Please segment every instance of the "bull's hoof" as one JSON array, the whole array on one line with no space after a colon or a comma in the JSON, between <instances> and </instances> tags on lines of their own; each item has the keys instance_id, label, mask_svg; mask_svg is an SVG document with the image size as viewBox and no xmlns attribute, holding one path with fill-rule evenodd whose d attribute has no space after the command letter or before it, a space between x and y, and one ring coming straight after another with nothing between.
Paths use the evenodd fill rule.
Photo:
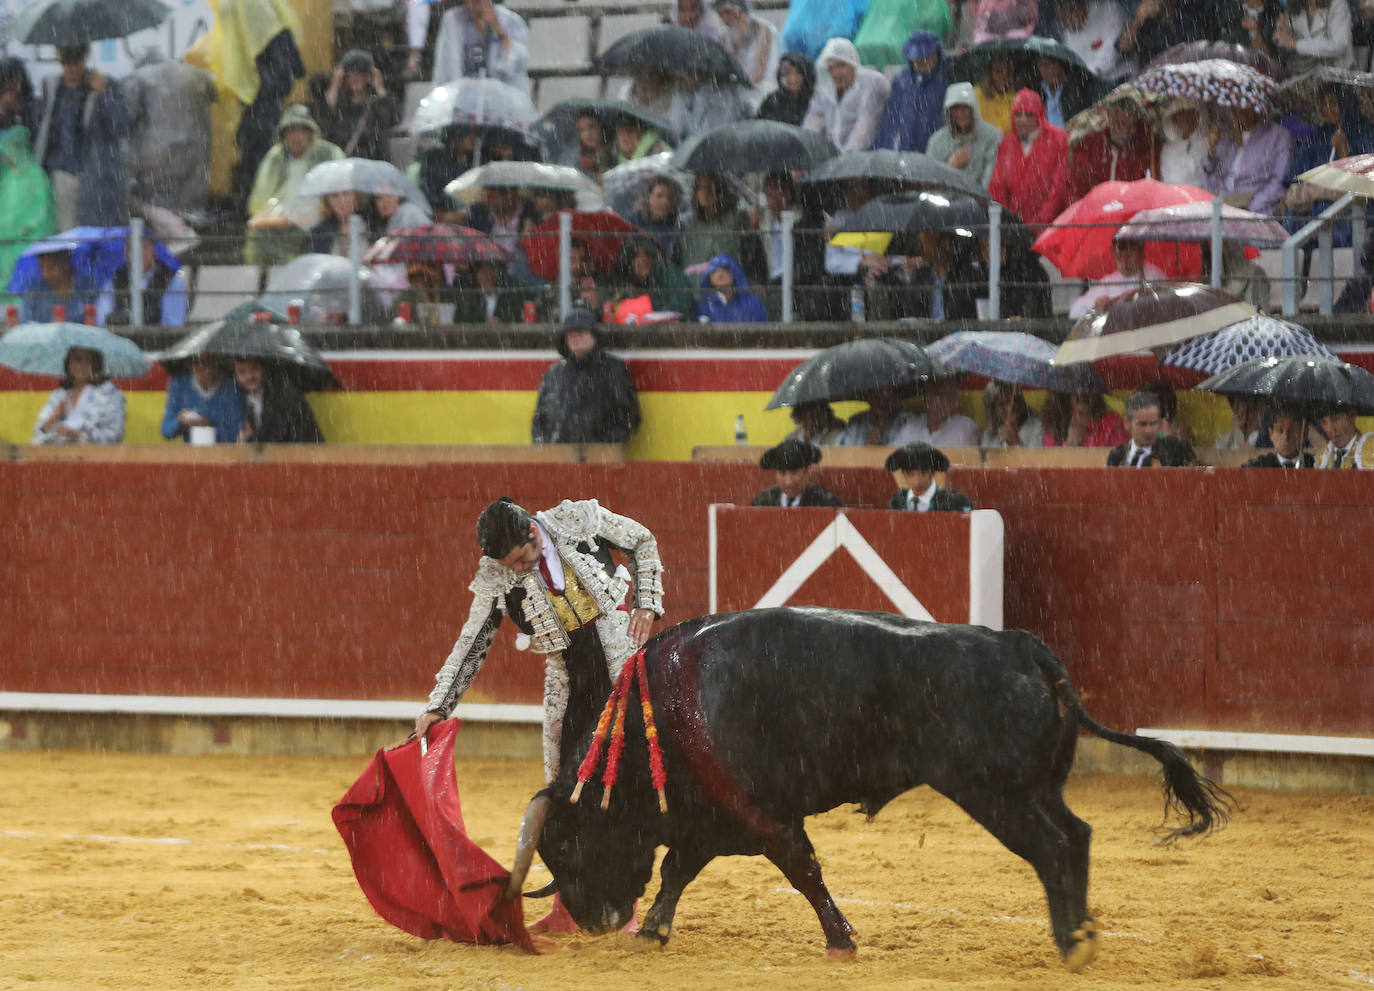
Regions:
<instances>
[{"instance_id":1,"label":"bull's hoof","mask_svg":"<svg viewBox=\"0 0 1374 991\"><path fill-rule=\"evenodd\" d=\"M849 947L827 947L827 956L830 960L841 961L852 961L856 959L857 955L857 948L851 944Z\"/></svg>"},{"instance_id":2,"label":"bull's hoof","mask_svg":"<svg viewBox=\"0 0 1374 991\"><path fill-rule=\"evenodd\" d=\"M1098 951L1098 934L1095 921L1090 917L1083 921L1081 927L1070 934L1071 944L1064 956L1065 967L1071 972L1077 973L1082 971L1096 958Z\"/></svg>"},{"instance_id":3,"label":"bull's hoof","mask_svg":"<svg viewBox=\"0 0 1374 991\"><path fill-rule=\"evenodd\" d=\"M651 946L662 946L667 944L672 932L671 926L666 924L655 926L644 925L636 934L636 942Z\"/></svg>"}]
</instances>

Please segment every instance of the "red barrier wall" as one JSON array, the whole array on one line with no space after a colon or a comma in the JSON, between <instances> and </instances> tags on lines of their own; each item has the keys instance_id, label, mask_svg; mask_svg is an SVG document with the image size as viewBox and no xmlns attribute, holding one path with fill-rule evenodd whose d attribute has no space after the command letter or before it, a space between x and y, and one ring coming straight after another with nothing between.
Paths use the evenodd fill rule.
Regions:
<instances>
[{"instance_id":1,"label":"red barrier wall","mask_svg":"<svg viewBox=\"0 0 1374 991\"><path fill-rule=\"evenodd\" d=\"M669 623L707 610L706 507L713 502L746 503L768 480L763 472L729 464L517 465L120 464L0 463L0 691L422 699L466 614L475 547L472 524L482 505L502 493L541 509L565 497L593 497L655 529L667 564ZM1374 677L1368 609L1374 598L1370 480L1365 474L1194 470L1126 472L1097 469L955 469L948 482L1006 518L1006 626L1031 629L1060 653L1097 717L1120 726L1165 725L1303 732L1374 733ZM516 653L504 635L474 689L473 701L537 701L542 677L541 658ZM851 505L884 506L892 484L884 471L836 468L819 471L819 480Z\"/></svg>"}]
</instances>

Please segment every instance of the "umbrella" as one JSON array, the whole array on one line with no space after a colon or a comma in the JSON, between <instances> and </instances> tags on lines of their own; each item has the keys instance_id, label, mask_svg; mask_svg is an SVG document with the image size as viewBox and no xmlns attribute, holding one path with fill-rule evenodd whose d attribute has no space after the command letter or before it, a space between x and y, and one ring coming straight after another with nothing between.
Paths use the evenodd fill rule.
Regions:
<instances>
[{"instance_id":1,"label":"umbrella","mask_svg":"<svg viewBox=\"0 0 1374 991\"><path fill-rule=\"evenodd\" d=\"M927 346L928 355L946 368L1024 386L1072 393L1086 391L1099 392L1107 390L1105 384L1089 363L1062 365L1053 364L1058 347L1042 339L1022 332L988 331L958 331Z\"/></svg>"},{"instance_id":2,"label":"umbrella","mask_svg":"<svg viewBox=\"0 0 1374 991\"><path fill-rule=\"evenodd\" d=\"M1193 339L1172 350L1163 360L1163 364L1210 374L1215 374L1257 358L1299 355L1318 356L1334 360L1336 356L1304 327L1270 316L1261 314L1223 328L1215 333Z\"/></svg>"},{"instance_id":3,"label":"umbrella","mask_svg":"<svg viewBox=\"0 0 1374 991\"><path fill-rule=\"evenodd\" d=\"M437 132L452 126L463 127L479 131L484 137L517 145L527 157L543 158L535 128L538 121L538 113L526 92L495 79L466 77L433 88L418 104L409 129L415 135Z\"/></svg>"},{"instance_id":4,"label":"umbrella","mask_svg":"<svg viewBox=\"0 0 1374 991\"><path fill-rule=\"evenodd\" d=\"M728 124L689 138L675 151L671 160L675 168L690 172L729 173L809 171L837 154L835 147L826 136L792 125L765 119L755 119Z\"/></svg>"},{"instance_id":5,"label":"umbrella","mask_svg":"<svg viewBox=\"0 0 1374 991\"><path fill-rule=\"evenodd\" d=\"M1010 56L1019 77L1038 78L1034 63L1037 58L1047 58L1063 63L1066 68L1066 87L1086 87L1089 93L1097 91L1100 84L1098 78L1077 53L1056 39L1033 35L1028 37L997 37L976 44L963 53L954 55L949 60L949 80L975 82L982 78L993 58L1002 55Z\"/></svg>"},{"instance_id":6,"label":"umbrella","mask_svg":"<svg viewBox=\"0 0 1374 991\"><path fill-rule=\"evenodd\" d=\"M40 284L42 276L37 256L61 250L71 251L74 273L98 287L104 286L117 270L127 263L125 245L131 231L128 227L78 227L30 245L19 254L6 289L9 293L20 294L30 291ZM171 270L179 270L182 264L163 243L155 240L156 259Z\"/></svg>"},{"instance_id":7,"label":"umbrella","mask_svg":"<svg viewBox=\"0 0 1374 991\"><path fill-rule=\"evenodd\" d=\"M1166 94L1143 90L1131 81L1119 85L1091 106L1081 111L1066 122L1066 130L1070 144L1077 144L1092 134L1107 131L1109 124L1108 107L1120 103L1130 103L1139 113L1156 118L1171 102L1173 98Z\"/></svg>"},{"instance_id":8,"label":"umbrella","mask_svg":"<svg viewBox=\"0 0 1374 991\"><path fill-rule=\"evenodd\" d=\"M1288 78L1288 70L1277 60L1268 54L1236 43L1200 40L1175 45L1161 53L1147 65L1146 70L1162 66L1211 60L1225 60L1252 68L1273 80L1280 81Z\"/></svg>"},{"instance_id":9,"label":"umbrella","mask_svg":"<svg viewBox=\"0 0 1374 991\"><path fill-rule=\"evenodd\" d=\"M115 378L136 378L147 372L151 364L138 346L128 339L95 326L70 323L29 323L15 326L0 336L0 363L21 372L55 376L65 376L64 361L70 348L80 348L97 351L102 355L105 373Z\"/></svg>"},{"instance_id":10,"label":"umbrella","mask_svg":"<svg viewBox=\"0 0 1374 991\"><path fill-rule=\"evenodd\" d=\"M1154 208L1140 211L1118 229L1115 238L1148 241L1210 242L1212 234L1213 202L1196 201L1173 206ZM1222 208L1221 233L1223 240L1243 242L1258 247L1280 247L1289 235L1282 225L1272 217L1224 204Z\"/></svg>"},{"instance_id":11,"label":"umbrella","mask_svg":"<svg viewBox=\"0 0 1374 991\"><path fill-rule=\"evenodd\" d=\"M620 164L602 174L601 181L606 206L622 216L628 217L641 207L650 185L660 176L671 178L677 183L681 191L682 213L690 214L693 180L690 174L674 168L671 164L672 152L662 152Z\"/></svg>"},{"instance_id":12,"label":"umbrella","mask_svg":"<svg viewBox=\"0 0 1374 991\"><path fill-rule=\"evenodd\" d=\"M952 192L987 200L986 190L957 170L942 162L918 152L904 152L885 149L881 150L842 153L819 165L802 180L804 184L825 188L853 179L868 179L893 186L892 192L902 188Z\"/></svg>"},{"instance_id":13,"label":"umbrella","mask_svg":"<svg viewBox=\"0 0 1374 991\"><path fill-rule=\"evenodd\" d=\"M666 71L689 71L711 79L720 84L749 84L749 78L730 52L704 33L673 24L634 31L616 41L596 58L595 69L601 75L632 75L635 69L645 67L656 68Z\"/></svg>"},{"instance_id":14,"label":"umbrella","mask_svg":"<svg viewBox=\"0 0 1374 991\"><path fill-rule=\"evenodd\" d=\"M484 164L468 170L445 186L445 193L456 201L469 205L480 200L484 188L532 188L560 190L579 194L580 199L590 198L600 201L600 193L593 181L579 170L571 167L533 162L497 161Z\"/></svg>"},{"instance_id":15,"label":"umbrella","mask_svg":"<svg viewBox=\"0 0 1374 991\"><path fill-rule=\"evenodd\" d=\"M26 44L38 45L75 46L106 39L123 38L138 31L159 26L172 14L171 9L159 0L30 0L13 18L8 27L8 36Z\"/></svg>"},{"instance_id":16,"label":"umbrella","mask_svg":"<svg viewBox=\"0 0 1374 991\"><path fill-rule=\"evenodd\" d=\"M206 355L230 359L249 357L260 359L271 372L287 378L302 392L339 387L338 380L319 352L310 345L298 328L257 317L271 314L259 307L257 313L248 312L248 307L240 307L233 315L196 329L169 347L157 359L170 376L186 372L193 356Z\"/></svg>"},{"instance_id":17,"label":"umbrella","mask_svg":"<svg viewBox=\"0 0 1374 991\"><path fill-rule=\"evenodd\" d=\"M916 395L942 371L922 347L910 341L892 338L861 338L827 348L798 365L777 388L765 409L794 406L811 401L838 401L860 399L874 389L894 388L904 395Z\"/></svg>"},{"instance_id":18,"label":"umbrella","mask_svg":"<svg viewBox=\"0 0 1374 991\"><path fill-rule=\"evenodd\" d=\"M264 294L257 300L262 306L276 313L287 313L291 304L298 301L303 305L301 318L304 323L328 323L332 315L348 313L349 276L352 265L348 258L330 254L307 254L297 257L271 272ZM359 266L357 272L361 287L362 318L364 323L381 323L385 315L385 308L376 296L374 272L365 266Z\"/></svg>"},{"instance_id":19,"label":"umbrella","mask_svg":"<svg viewBox=\"0 0 1374 991\"><path fill-rule=\"evenodd\" d=\"M1111 242L1118 228L1142 210L1191 202L1211 201L1211 194L1197 187L1162 183L1148 178L1130 182L1112 181L1098 184L1081 199L1066 209L1036 239L1031 247L1053 263L1062 275L1072 278L1098 279L1115 270ZM1201 253L1195 246L1180 250L1160 242L1151 242L1146 246L1146 260L1172 275L1195 275L1201 268Z\"/></svg>"},{"instance_id":20,"label":"umbrella","mask_svg":"<svg viewBox=\"0 0 1374 991\"><path fill-rule=\"evenodd\" d=\"M1248 108L1265 115L1270 110L1270 98L1275 86L1274 80L1249 66L1221 59L1208 59L1200 61L1160 65L1143 73L1136 78L1135 85L1141 89L1172 97L1179 97L1229 108Z\"/></svg>"},{"instance_id":21,"label":"umbrella","mask_svg":"<svg viewBox=\"0 0 1374 991\"><path fill-rule=\"evenodd\" d=\"M837 246L855 247L880 253L902 254L910 251L917 235L922 231L951 231L960 236L971 238L986 232L988 221L984 206L973 198L926 191L918 193L899 193L873 199L852 214L839 227L840 232L830 242ZM894 246L891 234L902 235Z\"/></svg>"},{"instance_id":22,"label":"umbrella","mask_svg":"<svg viewBox=\"0 0 1374 991\"><path fill-rule=\"evenodd\" d=\"M1116 298L1104 308L1091 311L1075 323L1055 358L1056 364L1069 364L1173 344L1215 331L1257 314L1254 307L1222 291L1194 283L1160 286L1147 283Z\"/></svg>"},{"instance_id":23,"label":"umbrella","mask_svg":"<svg viewBox=\"0 0 1374 991\"><path fill-rule=\"evenodd\" d=\"M1283 82L1274 90L1274 101L1279 108L1290 111L1311 123L1321 123L1320 94L1324 88L1333 86L1351 96L1358 102L1360 113L1367 119L1374 118L1374 74L1337 68L1333 66L1323 66Z\"/></svg>"},{"instance_id":24,"label":"umbrella","mask_svg":"<svg viewBox=\"0 0 1374 991\"><path fill-rule=\"evenodd\" d=\"M522 899L502 897L510 873L479 847L465 832L454 769L453 747L459 720L443 720L429 732L427 747L418 741L378 751L370 765L332 809L332 818L347 848L358 883L378 915L407 933L426 939L440 938L482 945L514 944L531 953L537 951L523 922Z\"/></svg>"},{"instance_id":25,"label":"umbrella","mask_svg":"<svg viewBox=\"0 0 1374 991\"><path fill-rule=\"evenodd\" d=\"M414 262L465 267L483 261L506 263L511 260L511 253L484 233L466 227L439 223L433 223L417 227L401 229L378 239L362 257L366 264L408 264Z\"/></svg>"},{"instance_id":26,"label":"umbrella","mask_svg":"<svg viewBox=\"0 0 1374 991\"><path fill-rule=\"evenodd\" d=\"M392 195L428 208L426 195L398 168L389 162L358 158L346 158L317 164L305 175L296 193L299 197L319 197L334 193L351 191L371 195Z\"/></svg>"},{"instance_id":27,"label":"umbrella","mask_svg":"<svg viewBox=\"0 0 1374 991\"><path fill-rule=\"evenodd\" d=\"M1315 418L1318 413L1312 406L1348 406L1363 414L1374 414L1374 375L1362 368L1336 359L1314 355L1295 355L1284 357L1266 357L1254 359L1216 374L1199 384L1196 388L1224 395L1257 396L1308 409L1308 416Z\"/></svg>"},{"instance_id":28,"label":"umbrella","mask_svg":"<svg viewBox=\"0 0 1374 991\"><path fill-rule=\"evenodd\" d=\"M1300 180L1328 189L1368 197L1374 197L1374 155L1366 154L1339 159L1316 167L1298 176Z\"/></svg>"},{"instance_id":29,"label":"umbrella","mask_svg":"<svg viewBox=\"0 0 1374 991\"><path fill-rule=\"evenodd\" d=\"M521 246L526 254L531 272L539 277L552 281L558 279L559 249L559 214L571 212L572 217L572 236L585 241L589 249L594 269L603 272L611 271L626 236L632 233L641 233L639 229L610 210L595 211L560 211L548 217L521 238Z\"/></svg>"},{"instance_id":30,"label":"umbrella","mask_svg":"<svg viewBox=\"0 0 1374 991\"><path fill-rule=\"evenodd\" d=\"M579 147L579 142L576 130L576 123L582 113L589 110L595 113L606 131L612 132L619 117L630 117L638 120L646 131L657 131L670 147L672 143L672 127L668 121L622 100L575 98L564 100L554 105L538 122L537 131L550 151Z\"/></svg>"}]
</instances>

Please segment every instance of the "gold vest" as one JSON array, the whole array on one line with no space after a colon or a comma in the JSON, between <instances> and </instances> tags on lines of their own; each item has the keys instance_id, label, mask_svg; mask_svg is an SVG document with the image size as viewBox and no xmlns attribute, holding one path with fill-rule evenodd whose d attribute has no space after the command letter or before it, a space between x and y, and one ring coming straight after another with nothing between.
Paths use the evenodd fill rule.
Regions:
<instances>
[{"instance_id":1,"label":"gold vest","mask_svg":"<svg viewBox=\"0 0 1374 991\"><path fill-rule=\"evenodd\" d=\"M600 613L593 596L582 586L574 571L564 559L563 564L565 587L562 595L555 593L552 589L548 590L549 597L560 623L566 632L572 632L595 621L599 617Z\"/></svg>"}]
</instances>

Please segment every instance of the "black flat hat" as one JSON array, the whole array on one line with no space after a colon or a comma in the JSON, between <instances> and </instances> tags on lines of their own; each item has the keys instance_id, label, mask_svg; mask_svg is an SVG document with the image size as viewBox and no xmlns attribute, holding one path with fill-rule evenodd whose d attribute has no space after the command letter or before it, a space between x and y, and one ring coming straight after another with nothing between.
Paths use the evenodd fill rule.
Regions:
<instances>
[{"instance_id":1,"label":"black flat hat","mask_svg":"<svg viewBox=\"0 0 1374 991\"><path fill-rule=\"evenodd\" d=\"M885 469L890 472L899 470L908 471L941 472L948 470L950 463L948 459L940 450L926 443L917 442L908 444L889 455L885 463Z\"/></svg>"},{"instance_id":2,"label":"black flat hat","mask_svg":"<svg viewBox=\"0 0 1374 991\"><path fill-rule=\"evenodd\" d=\"M760 467L766 470L785 471L795 471L817 463L821 460L821 453L817 447L798 439L788 439L765 452L760 459Z\"/></svg>"}]
</instances>

